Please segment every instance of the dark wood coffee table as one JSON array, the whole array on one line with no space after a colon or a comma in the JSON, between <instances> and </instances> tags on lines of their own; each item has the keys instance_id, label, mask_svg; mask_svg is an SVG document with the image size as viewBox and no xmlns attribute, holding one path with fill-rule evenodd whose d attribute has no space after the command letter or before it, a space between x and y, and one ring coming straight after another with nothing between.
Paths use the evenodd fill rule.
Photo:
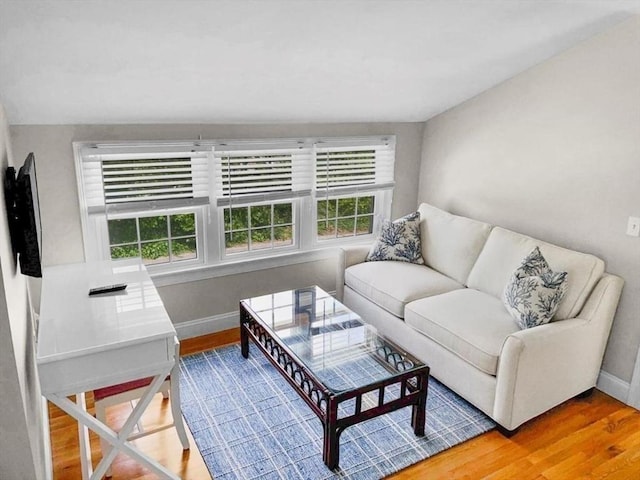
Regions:
<instances>
[{"instance_id":1,"label":"dark wood coffee table","mask_svg":"<svg viewBox=\"0 0 640 480\"><path fill-rule=\"evenodd\" d=\"M247 359L249 352L249 338L253 341L320 419L324 427L323 459L328 468L335 469L339 464L339 437L346 427L412 405L412 427L416 435L423 436L425 427L425 411L428 385L429 367L377 333L374 327L362 321L360 317L318 287L308 287L242 300L240 304L241 354Z\"/></svg>"}]
</instances>

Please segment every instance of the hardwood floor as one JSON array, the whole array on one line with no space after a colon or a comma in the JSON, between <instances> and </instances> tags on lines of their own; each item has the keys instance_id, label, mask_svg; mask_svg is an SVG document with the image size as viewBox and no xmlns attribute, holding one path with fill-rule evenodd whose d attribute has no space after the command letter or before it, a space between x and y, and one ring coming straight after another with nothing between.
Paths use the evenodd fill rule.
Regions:
<instances>
[{"instance_id":1,"label":"hardwood floor","mask_svg":"<svg viewBox=\"0 0 640 480\"><path fill-rule=\"evenodd\" d=\"M640 480L640 412L596 390L590 398L570 400L523 426L517 434L508 439L494 430L441 453L389 477L394 480L419 479L469 479L566 480L585 479ZM190 434L191 451L183 452L174 428L135 441L136 445L186 480L203 480L211 478ZM63 412L50 404L52 449L55 480L74 480L80 478L76 423ZM239 341L239 331L235 329L183 341L181 351L184 355ZM113 480L126 479L151 479L156 477L121 453L113 464ZM160 424L171 415L168 403L162 401L161 395L157 395L142 422L149 427ZM108 419L110 425L121 425L131 409L127 405L109 408ZM100 459L98 438L93 433L91 437L94 466ZM93 398L88 398L89 407L93 409Z\"/></svg>"}]
</instances>

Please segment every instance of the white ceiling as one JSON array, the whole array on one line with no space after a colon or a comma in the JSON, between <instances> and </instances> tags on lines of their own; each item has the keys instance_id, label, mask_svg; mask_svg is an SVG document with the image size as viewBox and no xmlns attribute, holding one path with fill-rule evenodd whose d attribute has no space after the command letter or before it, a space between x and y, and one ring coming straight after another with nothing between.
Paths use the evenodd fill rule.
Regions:
<instances>
[{"instance_id":1,"label":"white ceiling","mask_svg":"<svg viewBox=\"0 0 640 480\"><path fill-rule=\"evenodd\" d=\"M249 123L423 121L626 19L631 14L640 12L640 0L383 0L208 0L13 1L0 0L0 98L11 124L205 123Z\"/></svg>"}]
</instances>

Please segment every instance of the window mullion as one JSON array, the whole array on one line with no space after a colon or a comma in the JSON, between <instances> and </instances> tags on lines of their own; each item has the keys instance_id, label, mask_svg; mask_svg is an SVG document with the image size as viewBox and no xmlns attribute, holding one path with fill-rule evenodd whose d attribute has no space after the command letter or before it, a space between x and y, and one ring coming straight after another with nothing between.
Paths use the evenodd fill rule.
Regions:
<instances>
[{"instance_id":1,"label":"window mullion","mask_svg":"<svg viewBox=\"0 0 640 480\"><path fill-rule=\"evenodd\" d=\"M248 251L252 251L252 220L251 222L252 216L252 206L250 205L248 206L247 207L247 239Z\"/></svg>"},{"instance_id":2,"label":"window mullion","mask_svg":"<svg viewBox=\"0 0 640 480\"><path fill-rule=\"evenodd\" d=\"M298 241L299 249L306 250L313 248L314 244L315 230L314 225L316 222L316 209L313 205L314 199L312 196L307 196L300 199L297 205L296 213Z\"/></svg>"},{"instance_id":3,"label":"window mullion","mask_svg":"<svg viewBox=\"0 0 640 480\"><path fill-rule=\"evenodd\" d=\"M167 215L167 241L168 247L169 261L170 263L174 261L173 256L173 247L172 243L173 241L171 233L171 215Z\"/></svg>"},{"instance_id":4,"label":"window mullion","mask_svg":"<svg viewBox=\"0 0 640 480\"><path fill-rule=\"evenodd\" d=\"M275 213L274 204L271 204L270 207L271 214L270 218L271 218L270 226L271 248L275 247Z\"/></svg>"},{"instance_id":5,"label":"window mullion","mask_svg":"<svg viewBox=\"0 0 640 480\"><path fill-rule=\"evenodd\" d=\"M140 228L139 221L140 223L140 218L136 217L135 221L136 225L137 239L138 252L141 259L143 258L142 253L142 245Z\"/></svg>"}]
</instances>

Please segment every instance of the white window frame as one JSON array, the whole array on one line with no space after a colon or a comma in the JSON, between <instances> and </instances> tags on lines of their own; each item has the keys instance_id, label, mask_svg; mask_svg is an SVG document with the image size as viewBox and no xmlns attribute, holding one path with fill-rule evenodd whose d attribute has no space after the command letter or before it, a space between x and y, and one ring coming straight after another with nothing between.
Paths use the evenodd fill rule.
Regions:
<instances>
[{"instance_id":1,"label":"white window frame","mask_svg":"<svg viewBox=\"0 0 640 480\"><path fill-rule=\"evenodd\" d=\"M87 187L83 162L88 148L96 148L125 156L135 152L144 155L154 152L208 152L208 201L204 204L196 202L173 206L160 206L110 214L114 218L126 218L192 212L196 214L197 259L147 266L157 285L167 285L329 258L335 256L335 247L342 245L370 243L378 230L382 220L390 218L393 181L376 184L328 191L315 188L315 150L316 146L336 145L353 146L386 143L390 148L391 162L387 167L393 172L395 149L395 136L359 137L241 140L213 140L190 142L122 142L110 144L98 144L94 142L73 142L85 256L87 260L110 259L110 253L106 214L91 213L87 200ZM230 254L225 251L224 202L218 203L220 189L215 152L231 148L250 148L260 149L281 148L284 144L311 151L311 160L306 165L298 163L294 168L294 181L303 183L294 194L251 199L243 205L269 204L287 201L292 203L293 240L291 245ZM332 197L348 197L370 195L375 197L373 232L370 234L319 240L317 234L317 201L328 195ZM231 202L231 206L242 206L243 202L236 199Z\"/></svg>"}]
</instances>

